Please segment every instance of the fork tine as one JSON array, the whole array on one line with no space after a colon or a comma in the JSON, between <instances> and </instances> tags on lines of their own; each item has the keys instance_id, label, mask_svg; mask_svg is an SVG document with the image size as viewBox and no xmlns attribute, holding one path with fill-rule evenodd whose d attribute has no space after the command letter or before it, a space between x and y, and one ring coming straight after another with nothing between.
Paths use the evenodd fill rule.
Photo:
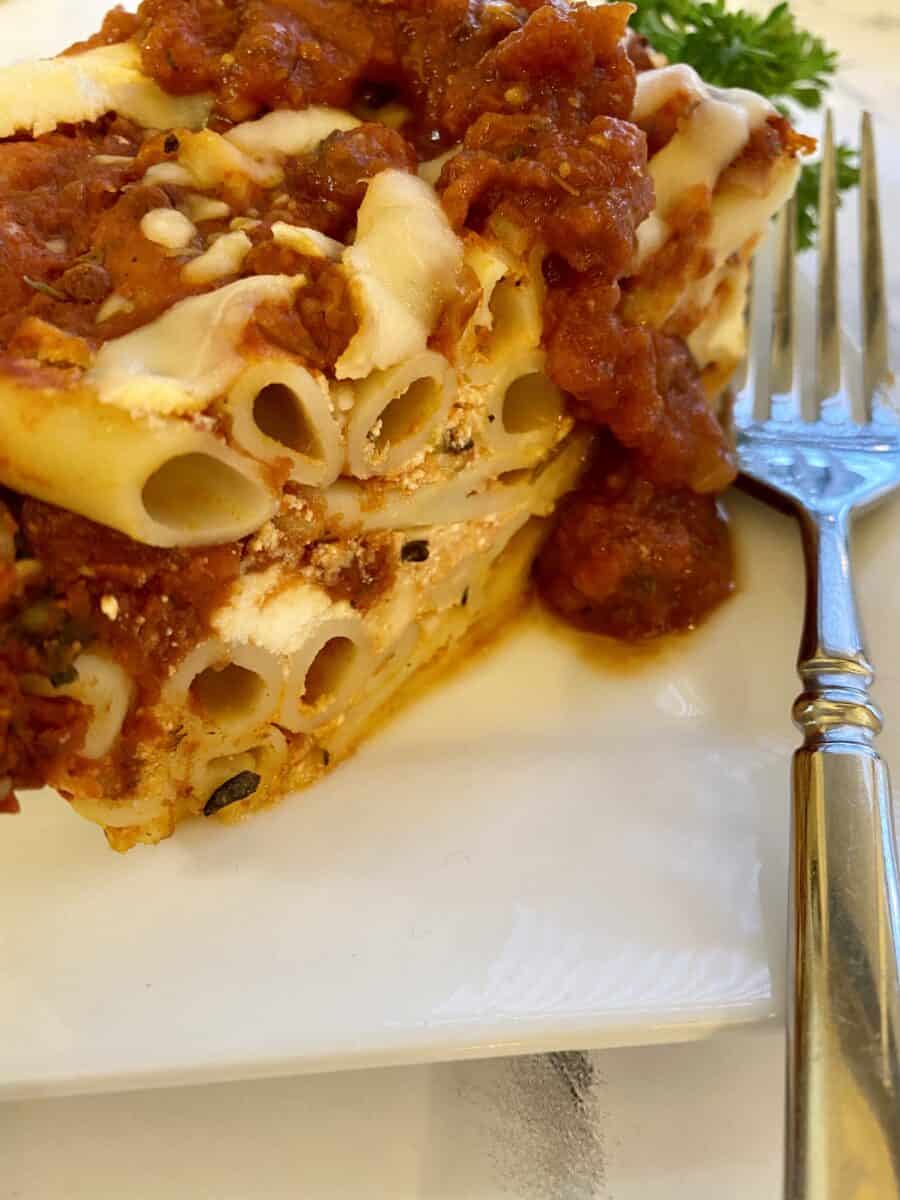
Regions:
<instances>
[{"instance_id":1,"label":"fork tine","mask_svg":"<svg viewBox=\"0 0 900 1200\"><path fill-rule=\"evenodd\" d=\"M817 245L818 269L816 308L815 375L814 395L817 414L823 401L838 393L841 385L840 372L840 332L839 271L836 229L837 193L836 162L832 110L826 112L820 175L819 202L819 232Z\"/></svg>"},{"instance_id":2,"label":"fork tine","mask_svg":"<svg viewBox=\"0 0 900 1200\"><path fill-rule=\"evenodd\" d=\"M778 217L775 275L775 287L772 316L772 337L770 357L769 386L771 401L790 402L794 380L795 313L794 294L796 243L796 202L792 199Z\"/></svg>"},{"instance_id":3,"label":"fork tine","mask_svg":"<svg viewBox=\"0 0 900 1200\"><path fill-rule=\"evenodd\" d=\"M871 420L875 395L889 373L888 356L887 315L882 238L879 210L875 150L871 114L866 110L862 115L860 132L861 154L860 213L861 304L863 343L863 397L866 419Z\"/></svg>"}]
</instances>

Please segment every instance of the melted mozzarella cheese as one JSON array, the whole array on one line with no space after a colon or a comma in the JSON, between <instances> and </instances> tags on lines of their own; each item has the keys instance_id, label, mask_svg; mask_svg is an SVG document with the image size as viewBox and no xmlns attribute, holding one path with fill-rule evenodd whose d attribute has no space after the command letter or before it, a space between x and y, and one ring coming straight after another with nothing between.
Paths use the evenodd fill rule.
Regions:
<instances>
[{"instance_id":1,"label":"melted mozzarella cheese","mask_svg":"<svg viewBox=\"0 0 900 1200\"><path fill-rule=\"evenodd\" d=\"M225 135L228 141L244 153L258 160L274 159L305 154L314 149L332 132L352 129L361 123L351 114L341 110L317 106L312 106L301 111L276 110L259 119L238 125Z\"/></svg>"},{"instance_id":2,"label":"melted mozzarella cheese","mask_svg":"<svg viewBox=\"0 0 900 1200\"><path fill-rule=\"evenodd\" d=\"M73 56L17 64L0 71L0 137L7 137L23 131L38 136L51 131L59 125L93 121L112 110L146 128L201 128L212 109L212 99L209 95L174 96L167 93L141 71L140 52L133 42L119 44L101 47Z\"/></svg>"},{"instance_id":3,"label":"melted mozzarella cheese","mask_svg":"<svg viewBox=\"0 0 900 1200\"><path fill-rule=\"evenodd\" d=\"M303 255L334 260L338 260L345 248L342 243L312 228L292 225L281 221L273 223L272 236L276 244L283 245Z\"/></svg>"},{"instance_id":4,"label":"melted mozzarella cheese","mask_svg":"<svg viewBox=\"0 0 900 1200\"><path fill-rule=\"evenodd\" d=\"M304 276L270 276L244 278L210 293L182 300L150 323L122 337L108 341L100 349L84 381L95 388L101 401L136 413L171 414L202 411L213 398L224 393L246 364L239 351L241 336L256 307L265 300L289 302L297 289L305 284Z\"/></svg>"},{"instance_id":5,"label":"melted mozzarella cheese","mask_svg":"<svg viewBox=\"0 0 900 1200\"><path fill-rule=\"evenodd\" d=\"M230 216L231 210L228 204L223 201L195 193L191 193L183 198L182 207L189 219L196 223L201 223L206 221L223 219Z\"/></svg>"},{"instance_id":6,"label":"melted mozzarella cheese","mask_svg":"<svg viewBox=\"0 0 900 1200\"><path fill-rule=\"evenodd\" d=\"M252 248L252 241L243 231L236 231L218 237L203 254L189 262L182 270L182 278L191 285L205 284L232 275L238 274L245 258Z\"/></svg>"},{"instance_id":7,"label":"melted mozzarella cheese","mask_svg":"<svg viewBox=\"0 0 900 1200\"><path fill-rule=\"evenodd\" d=\"M121 313L129 313L134 311L134 303L120 294L113 291L102 304L97 313L96 322L101 323Z\"/></svg>"},{"instance_id":8,"label":"melted mozzarella cheese","mask_svg":"<svg viewBox=\"0 0 900 1200\"><path fill-rule=\"evenodd\" d=\"M148 168L143 177L143 182L147 184L169 185L183 187L189 187L194 186L194 179L190 171L174 161L167 161L154 164Z\"/></svg>"},{"instance_id":9,"label":"melted mozzarella cheese","mask_svg":"<svg viewBox=\"0 0 900 1200\"><path fill-rule=\"evenodd\" d=\"M638 229L638 263L642 264L664 244L670 231L666 216L681 196L698 185L712 192L721 173L741 152L753 132L775 111L760 95L741 89L718 89L706 85L693 69L683 64L643 72L638 77L633 119L639 124L681 92L691 97L693 105L666 146L650 159L649 168L656 192L656 209Z\"/></svg>"},{"instance_id":10,"label":"melted mozzarella cheese","mask_svg":"<svg viewBox=\"0 0 900 1200\"><path fill-rule=\"evenodd\" d=\"M358 214L356 242L342 254L359 328L336 365L336 378L361 379L376 369L384 369L424 350L438 311L453 292L463 256L462 244L451 229L433 189L416 176L388 168L370 182Z\"/></svg>"},{"instance_id":11,"label":"melted mozzarella cheese","mask_svg":"<svg viewBox=\"0 0 900 1200\"><path fill-rule=\"evenodd\" d=\"M209 129L183 136L177 163L189 172L196 187L204 191L217 187L230 176L242 176L267 189L279 184L284 174L275 163L263 163L244 153L224 137Z\"/></svg>"},{"instance_id":12,"label":"melted mozzarella cheese","mask_svg":"<svg viewBox=\"0 0 900 1200\"><path fill-rule=\"evenodd\" d=\"M180 250L188 246L196 234L195 225L182 213L172 208L157 208L146 213L140 223L141 233L146 239L169 250Z\"/></svg>"}]
</instances>

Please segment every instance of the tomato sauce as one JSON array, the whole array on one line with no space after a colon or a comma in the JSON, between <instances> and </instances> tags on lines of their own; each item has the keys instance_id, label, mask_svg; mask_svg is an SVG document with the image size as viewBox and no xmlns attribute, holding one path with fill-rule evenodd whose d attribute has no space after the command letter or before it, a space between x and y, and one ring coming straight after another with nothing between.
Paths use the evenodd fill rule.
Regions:
<instances>
[{"instance_id":1,"label":"tomato sauce","mask_svg":"<svg viewBox=\"0 0 900 1200\"><path fill-rule=\"evenodd\" d=\"M215 547L162 549L141 544L124 535L65 510L29 498L24 501L19 519L22 539L29 555L52 567L50 582L53 601L88 630L87 639L99 639L141 687L143 703L154 699L169 670L208 630L209 611L222 597L225 589L238 575L241 553L239 542ZM99 604L105 595L116 599L116 619L103 615Z\"/></svg>"},{"instance_id":2,"label":"tomato sauce","mask_svg":"<svg viewBox=\"0 0 900 1200\"><path fill-rule=\"evenodd\" d=\"M728 527L712 494L698 494L683 486L654 484L641 471L640 464L609 439L600 441L595 461L579 490L562 500L554 530L535 565L539 593L552 609L579 628L633 642L691 628L733 592L734 563Z\"/></svg>"}]
</instances>

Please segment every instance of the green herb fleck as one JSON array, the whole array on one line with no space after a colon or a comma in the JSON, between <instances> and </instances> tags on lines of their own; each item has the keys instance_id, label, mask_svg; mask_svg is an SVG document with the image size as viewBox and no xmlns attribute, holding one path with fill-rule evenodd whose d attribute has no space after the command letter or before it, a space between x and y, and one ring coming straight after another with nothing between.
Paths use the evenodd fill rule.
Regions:
<instances>
[{"instance_id":1,"label":"green herb fleck","mask_svg":"<svg viewBox=\"0 0 900 1200\"><path fill-rule=\"evenodd\" d=\"M226 781L215 790L209 798L203 809L204 815L211 816L228 806L244 799L256 791L261 781L260 775L250 770L244 770Z\"/></svg>"},{"instance_id":2,"label":"green herb fleck","mask_svg":"<svg viewBox=\"0 0 900 1200\"><path fill-rule=\"evenodd\" d=\"M51 298L61 301L67 300L66 295L46 282L32 278L25 273L22 278L26 285L32 289Z\"/></svg>"},{"instance_id":3,"label":"green herb fleck","mask_svg":"<svg viewBox=\"0 0 900 1200\"><path fill-rule=\"evenodd\" d=\"M818 109L837 67L837 55L819 38L798 26L787 2L779 3L765 16L739 9L729 10L723 0L637 0L638 8L631 21L635 29L648 38L653 48L672 60L693 66L710 85L748 88L776 101L790 100L806 108Z\"/></svg>"}]
</instances>

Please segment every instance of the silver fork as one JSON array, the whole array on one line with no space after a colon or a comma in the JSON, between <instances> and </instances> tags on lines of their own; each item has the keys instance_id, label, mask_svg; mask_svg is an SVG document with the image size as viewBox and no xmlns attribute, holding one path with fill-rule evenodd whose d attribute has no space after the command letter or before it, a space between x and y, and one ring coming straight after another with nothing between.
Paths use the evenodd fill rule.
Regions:
<instances>
[{"instance_id":1,"label":"silver fork","mask_svg":"<svg viewBox=\"0 0 900 1200\"><path fill-rule=\"evenodd\" d=\"M854 412L851 387L841 371L834 139L830 113L826 121L820 189L814 412L805 412L794 354L794 207L781 214L771 317L762 272L755 277L749 380L734 406L742 481L754 493L794 513L801 526L807 574L806 612L797 665L803 688L792 715L804 738L793 764L792 870L790 895L785 1150L785 1200L898 1200L900 1193L900 900L888 772L873 744L883 722L868 693L873 677L857 617L851 578L849 536L852 517L874 506L900 484L900 425L890 405L885 291L873 137L870 114L862 115L860 221L862 326L862 413Z\"/></svg>"}]
</instances>

